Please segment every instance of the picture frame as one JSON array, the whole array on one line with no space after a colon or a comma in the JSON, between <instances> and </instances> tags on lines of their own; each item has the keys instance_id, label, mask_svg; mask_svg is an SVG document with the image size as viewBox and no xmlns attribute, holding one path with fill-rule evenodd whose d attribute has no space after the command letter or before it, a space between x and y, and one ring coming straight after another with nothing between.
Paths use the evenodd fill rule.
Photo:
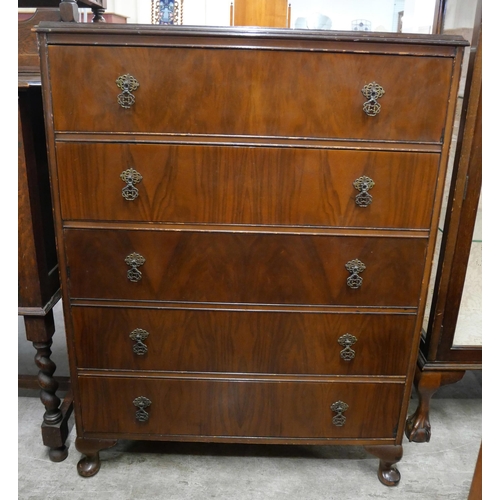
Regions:
<instances>
[{"instance_id":1,"label":"picture frame","mask_svg":"<svg viewBox=\"0 0 500 500\"><path fill-rule=\"evenodd\" d=\"M151 20L152 24L169 25L183 25L183 0L152 0L152 11Z\"/></svg>"}]
</instances>

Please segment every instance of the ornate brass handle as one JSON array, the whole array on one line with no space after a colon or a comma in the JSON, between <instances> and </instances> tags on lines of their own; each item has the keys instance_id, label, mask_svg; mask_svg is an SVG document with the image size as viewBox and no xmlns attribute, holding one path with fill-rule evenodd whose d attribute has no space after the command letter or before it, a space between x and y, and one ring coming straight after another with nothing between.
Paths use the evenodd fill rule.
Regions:
<instances>
[{"instance_id":1,"label":"ornate brass handle","mask_svg":"<svg viewBox=\"0 0 500 500\"><path fill-rule=\"evenodd\" d=\"M134 186L139 183L140 183L142 179L142 175L133 168L129 168L121 173L120 178L127 184L122 190L122 196L128 201L132 201L139 196L139 190Z\"/></svg>"},{"instance_id":2,"label":"ornate brass handle","mask_svg":"<svg viewBox=\"0 0 500 500\"><path fill-rule=\"evenodd\" d=\"M131 93L139 88L139 83L133 76L129 74L125 74L118 77L116 81L117 86L123 91L117 97L118 102L121 107L128 109L135 103L135 96Z\"/></svg>"},{"instance_id":3,"label":"ornate brass handle","mask_svg":"<svg viewBox=\"0 0 500 500\"><path fill-rule=\"evenodd\" d=\"M149 418L149 414L145 410L145 408L149 407L152 403L149 399L143 396L138 396L140 397L135 398L133 402L134 405L139 408L136 412L136 419L141 422L146 422Z\"/></svg>"},{"instance_id":4,"label":"ornate brass handle","mask_svg":"<svg viewBox=\"0 0 500 500\"><path fill-rule=\"evenodd\" d=\"M347 411L349 407L345 402L339 400L331 405L330 409L337 414L332 418L332 423L337 426L344 426L345 422L346 422L346 418L343 414L343 412Z\"/></svg>"},{"instance_id":5,"label":"ornate brass handle","mask_svg":"<svg viewBox=\"0 0 500 500\"><path fill-rule=\"evenodd\" d=\"M128 255L125 259L126 264L132 267L127 272L127 277L130 281L134 282L138 282L142 279L142 275L141 271L139 271L138 267L142 266L146 260L144 257L139 254L134 252L134 253Z\"/></svg>"},{"instance_id":6,"label":"ornate brass handle","mask_svg":"<svg viewBox=\"0 0 500 500\"><path fill-rule=\"evenodd\" d=\"M362 176L357 179L353 182L353 186L360 192L355 198L355 201L357 205L364 208L368 206L372 203L372 196L368 192L375 185L374 181L370 178L366 176Z\"/></svg>"},{"instance_id":7,"label":"ornate brass handle","mask_svg":"<svg viewBox=\"0 0 500 500\"><path fill-rule=\"evenodd\" d=\"M130 339L136 342L133 346L133 352L138 355L142 355L146 354L148 350L147 345L143 341L149 336L149 332L143 329L135 328L129 335Z\"/></svg>"},{"instance_id":8,"label":"ornate brass handle","mask_svg":"<svg viewBox=\"0 0 500 500\"><path fill-rule=\"evenodd\" d=\"M376 99L380 99L385 93L385 90L379 85L375 81L364 86L361 93L369 100L363 104L363 111L369 116L375 116L380 113L381 106Z\"/></svg>"},{"instance_id":9,"label":"ornate brass handle","mask_svg":"<svg viewBox=\"0 0 500 500\"><path fill-rule=\"evenodd\" d=\"M361 287L364 278L358 275L366 269L366 265L358 259L354 259L345 264L346 270L352 274L347 278L347 285L353 289L357 289Z\"/></svg>"},{"instance_id":10,"label":"ornate brass handle","mask_svg":"<svg viewBox=\"0 0 500 500\"><path fill-rule=\"evenodd\" d=\"M338 338L338 342L344 349L340 353L341 358L347 361L354 359L355 355L355 351L350 347L357 342L357 338L349 333L347 333Z\"/></svg>"}]
</instances>

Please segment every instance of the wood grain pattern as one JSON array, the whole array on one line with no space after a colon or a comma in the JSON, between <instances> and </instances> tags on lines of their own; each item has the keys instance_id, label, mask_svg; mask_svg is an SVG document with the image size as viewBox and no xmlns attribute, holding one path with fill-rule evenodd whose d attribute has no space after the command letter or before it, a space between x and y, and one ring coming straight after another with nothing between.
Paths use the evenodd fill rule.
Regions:
<instances>
[{"instance_id":1,"label":"wood grain pattern","mask_svg":"<svg viewBox=\"0 0 500 500\"><path fill-rule=\"evenodd\" d=\"M448 58L393 56L366 54L337 54L317 52L254 50L246 49L214 49L115 47L111 50L104 47L48 46L52 75L62 74L71 66L71 78L54 78L52 82L54 125L56 131L159 132L194 134L213 134L371 139L376 140L404 140L441 143L453 60ZM377 117L368 117L361 108L366 99L361 92L363 86L374 81L383 86L385 94L380 100L382 111ZM118 76L132 74L141 85L134 93L137 102L129 109L121 108L116 99L120 91L115 82ZM415 74L426 74L426 85L415 85ZM65 112L71 102L71 113Z\"/></svg>"},{"instance_id":2,"label":"wood grain pattern","mask_svg":"<svg viewBox=\"0 0 500 500\"><path fill-rule=\"evenodd\" d=\"M244 373L367 375L405 375L415 319L415 315L351 314L337 314L293 312L257 312L194 310L172 310L128 308L74 307L72 317L76 354L78 366L85 369L107 369ZM128 335L137 327L149 332L146 354L138 355L133 352L134 343ZM358 338L354 345L355 357L347 362L339 354L344 348L338 342L339 337L348 333Z\"/></svg>"},{"instance_id":3,"label":"wood grain pattern","mask_svg":"<svg viewBox=\"0 0 500 500\"><path fill-rule=\"evenodd\" d=\"M60 13L58 8L39 8L27 19L18 21L18 69L19 73L27 72L32 73L38 73L39 79L40 67L40 60L38 50L36 34L32 29L42 21L60 21Z\"/></svg>"},{"instance_id":4,"label":"wood grain pattern","mask_svg":"<svg viewBox=\"0 0 500 500\"><path fill-rule=\"evenodd\" d=\"M61 296L59 279L49 178L43 108L40 86L40 61L38 53L36 35L31 31L34 25L44 19L58 19L53 10L38 11L26 21L18 23L18 259L18 315L23 317L26 340L32 342L36 368L37 375L18 375L18 388L31 384L38 388L41 402L41 435L43 444L48 447L48 458L54 462L62 462L67 456L68 419L72 413L72 396L68 393L61 405L58 381L53 375L57 367L51 357L52 338L55 333L53 307Z\"/></svg>"},{"instance_id":5,"label":"wood grain pattern","mask_svg":"<svg viewBox=\"0 0 500 500\"><path fill-rule=\"evenodd\" d=\"M288 27L288 0L276 0L272 1L264 0L234 0L234 26L248 26L271 27L280 27L284 28Z\"/></svg>"},{"instance_id":6,"label":"wood grain pattern","mask_svg":"<svg viewBox=\"0 0 500 500\"><path fill-rule=\"evenodd\" d=\"M23 134L21 108L18 106L18 220L23 223L18 223L18 306L44 306L44 299L38 271L39 267L35 237L38 231L40 235L39 224L33 224L32 215L32 205L33 201L30 195L28 179L28 164L35 161L32 134ZM41 274L42 280L47 278L45 274Z\"/></svg>"},{"instance_id":7,"label":"wood grain pattern","mask_svg":"<svg viewBox=\"0 0 500 500\"><path fill-rule=\"evenodd\" d=\"M58 143L57 150L63 220L155 221L160 222L293 225L352 227L411 228L420 229L429 228L439 158L439 154L426 154L282 148L142 144ZM121 193L125 185L119 175L128 168L135 168L143 177L136 186L140 194L134 201L126 201ZM365 175L373 179L376 185L369 191L374 200L369 207L360 208L354 199L360 192L354 188L353 181Z\"/></svg>"},{"instance_id":8,"label":"wood grain pattern","mask_svg":"<svg viewBox=\"0 0 500 500\"><path fill-rule=\"evenodd\" d=\"M475 467L470 489L468 499L466 500L481 500L482 498L482 443L481 443Z\"/></svg>"},{"instance_id":9,"label":"wood grain pattern","mask_svg":"<svg viewBox=\"0 0 500 500\"><path fill-rule=\"evenodd\" d=\"M31 87L18 90L18 292L18 308L33 308L41 312L59 291L58 263L55 244L54 224L50 191L41 95L39 87Z\"/></svg>"},{"instance_id":10,"label":"wood grain pattern","mask_svg":"<svg viewBox=\"0 0 500 500\"><path fill-rule=\"evenodd\" d=\"M268 436L288 438L383 438L392 438L396 429L404 384L399 383L384 383L308 382L296 381L266 382L248 379L242 380L229 379L225 380L112 377L96 377L86 376L78 378L78 385L82 395L82 422L86 433L127 434L187 435L196 436ZM329 407L338 400L346 402L350 408L345 412L346 422L341 428L332 424L333 411ZM137 421L135 415L137 410L132 401L139 396L146 396L152 403L147 409L150 419L146 422ZM109 418L109 415L119 415L119 418Z\"/></svg>"},{"instance_id":11,"label":"wood grain pattern","mask_svg":"<svg viewBox=\"0 0 500 500\"><path fill-rule=\"evenodd\" d=\"M425 297L437 225L464 41L456 37L318 32L292 30L139 26L69 26L51 23L38 28L55 192L58 236L75 395L77 436L92 472L97 470L100 440L133 439L376 445L384 484L396 485L394 464L399 460ZM384 88L380 114L372 118L363 112L362 86L375 81ZM129 73L139 81L134 104L127 110L118 103L117 77ZM142 174L138 198L131 203L122 198L120 172L132 167ZM353 181L364 174L374 179L373 203L366 209L356 207ZM365 264L361 289L348 288L346 263L357 258ZM357 336L355 360L340 360L339 331ZM134 251L145 257L139 282L128 280L125 258ZM137 327L149 331L146 356L138 358L128 334ZM344 427L333 426L331 404L342 399L349 405ZM138 422L133 400L140 395L151 399L147 422Z\"/></svg>"},{"instance_id":12,"label":"wood grain pattern","mask_svg":"<svg viewBox=\"0 0 500 500\"><path fill-rule=\"evenodd\" d=\"M288 304L331 304L387 306L417 306L427 243L426 239L362 237L327 237L304 235L194 232L178 230L172 231L78 230L65 230L65 243L71 282L70 296L76 298L86 298L241 303ZM363 284L359 289L350 289L346 283L349 274L344 265L352 259L360 259L367 267L362 274ZM125 258L134 251L145 257L146 263L140 268L143 278L136 283L128 281Z\"/></svg>"}]
</instances>

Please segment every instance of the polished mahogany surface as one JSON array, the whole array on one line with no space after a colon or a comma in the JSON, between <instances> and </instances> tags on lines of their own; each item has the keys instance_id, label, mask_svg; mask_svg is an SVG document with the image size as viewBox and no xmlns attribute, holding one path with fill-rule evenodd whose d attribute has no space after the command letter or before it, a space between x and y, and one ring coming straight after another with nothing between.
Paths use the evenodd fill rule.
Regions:
<instances>
[{"instance_id":1,"label":"polished mahogany surface","mask_svg":"<svg viewBox=\"0 0 500 500\"><path fill-rule=\"evenodd\" d=\"M178 227L174 230L65 229L67 268L72 278L71 295L76 298L232 303L339 305L417 307L426 246L425 238L329 235L287 234L194 230ZM359 288L350 288L347 281L351 275L345 267L347 263L358 258L367 267L360 275L363 281ZM142 276L138 282L131 282L127 274L131 268L124 260L133 253L138 253L146 260L139 270Z\"/></svg>"},{"instance_id":2,"label":"polished mahogany surface","mask_svg":"<svg viewBox=\"0 0 500 500\"><path fill-rule=\"evenodd\" d=\"M436 153L405 153L382 151L363 151L340 149L320 149L312 147L271 147L183 145L123 143L72 143L57 144L57 157L61 164L72 164L73 168L60 170L60 179L66 188L61 192L62 216L68 220L110 220L119 221L282 225L429 229L435 192L432 188L436 182L440 156ZM143 177L136 187L139 191L136 200L128 201L121 195L125 184L121 177L122 171L134 168ZM361 211L355 197L361 193L352 184L362 176L369 176L376 185L369 191L373 198L372 204Z\"/></svg>"},{"instance_id":3,"label":"polished mahogany surface","mask_svg":"<svg viewBox=\"0 0 500 500\"><path fill-rule=\"evenodd\" d=\"M132 47L89 47L58 46L49 48L52 74L58 74L71 64L71 78L57 79L53 82L54 127L56 131L103 132L135 132L331 138L440 143L445 122L452 66L452 58L422 57L395 55L363 54L315 51L312 57L309 50L257 50L249 48L204 49ZM380 101L385 117L383 121L374 121L359 111L366 100L361 92L362 87L374 79L386 90ZM126 111L114 105L118 92L115 81L118 75L130 73L139 83L134 107ZM81 100L81 88L93 89L92 98ZM425 85L415 85L415 74L426 74ZM71 114L66 112L67 102L72 102Z\"/></svg>"},{"instance_id":4,"label":"polished mahogany surface","mask_svg":"<svg viewBox=\"0 0 500 500\"><path fill-rule=\"evenodd\" d=\"M72 376L76 383L77 447L84 455L77 470L86 477L100 470L99 450L119 439L142 439L363 445L381 459L378 479L391 486L400 480L394 464L399 461L439 213L464 40L456 37L315 32L271 29L99 26L78 26L70 31L64 23L39 26L52 178L63 285Z\"/></svg>"},{"instance_id":5,"label":"polished mahogany surface","mask_svg":"<svg viewBox=\"0 0 500 500\"><path fill-rule=\"evenodd\" d=\"M415 318L413 314L364 314L309 311L305 308L293 311L224 309L218 310L197 307L160 309L154 308L74 306L72 315L75 335L75 347L78 366L88 369L145 370L180 372L186 371L236 373L344 375L405 375ZM346 360L346 348L340 343L347 333L357 338L350 348L354 353ZM140 342L129 335L138 328L147 332L147 337Z\"/></svg>"},{"instance_id":6,"label":"polished mahogany surface","mask_svg":"<svg viewBox=\"0 0 500 500\"><path fill-rule=\"evenodd\" d=\"M275 378L246 379L232 378L193 378L180 376L172 379L152 376L148 378L81 376L78 381L83 397L82 405L86 433L93 434L104 433L112 435L128 433L141 435L145 434L223 437L227 436L267 438L382 438L393 439L401 404L404 386L401 382L392 382L382 385L375 383L361 383L325 380L305 381L298 378L291 380ZM352 402L346 413L347 422L344 426L332 425L331 403L340 399ZM152 403L146 411L150 416L147 422L137 422L135 417L136 407L129 403L139 394L147 394ZM101 416L107 413L117 414L122 417L105 422Z\"/></svg>"}]
</instances>

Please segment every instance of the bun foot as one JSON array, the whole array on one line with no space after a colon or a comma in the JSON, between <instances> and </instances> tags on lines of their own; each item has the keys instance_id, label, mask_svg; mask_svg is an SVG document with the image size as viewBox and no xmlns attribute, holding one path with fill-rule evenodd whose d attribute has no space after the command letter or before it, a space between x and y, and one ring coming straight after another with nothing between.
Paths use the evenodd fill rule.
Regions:
<instances>
[{"instance_id":1,"label":"bun foot","mask_svg":"<svg viewBox=\"0 0 500 500\"><path fill-rule=\"evenodd\" d=\"M381 460L379 466L378 473L378 477L381 483L387 486L397 486L400 481L401 477L399 470L395 467L389 467L384 469L383 465Z\"/></svg>"},{"instance_id":2,"label":"bun foot","mask_svg":"<svg viewBox=\"0 0 500 500\"><path fill-rule=\"evenodd\" d=\"M380 459L378 471L378 477L381 483L390 487L396 486L399 484L401 477L399 470L394 465L401 460L403 453L402 445L380 445L378 446L365 446L366 451L374 455Z\"/></svg>"},{"instance_id":3,"label":"bun foot","mask_svg":"<svg viewBox=\"0 0 500 500\"><path fill-rule=\"evenodd\" d=\"M101 463L99 457L99 452L94 455L90 456L85 456L81 458L77 465L77 470L79 475L83 477L91 477L95 475L100 469Z\"/></svg>"},{"instance_id":4,"label":"bun foot","mask_svg":"<svg viewBox=\"0 0 500 500\"><path fill-rule=\"evenodd\" d=\"M55 448L50 448L49 451L49 459L53 462L61 462L65 460L67 458L68 454L68 449L64 444L63 446Z\"/></svg>"},{"instance_id":5,"label":"bun foot","mask_svg":"<svg viewBox=\"0 0 500 500\"><path fill-rule=\"evenodd\" d=\"M99 456L99 451L103 449L109 448L115 445L117 441L113 440L77 438L75 444L76 449L84 455L77 464L77 470L79 475L83 477L93 477L100 469L101 464Z\"/></svg>"}]
</instances>

